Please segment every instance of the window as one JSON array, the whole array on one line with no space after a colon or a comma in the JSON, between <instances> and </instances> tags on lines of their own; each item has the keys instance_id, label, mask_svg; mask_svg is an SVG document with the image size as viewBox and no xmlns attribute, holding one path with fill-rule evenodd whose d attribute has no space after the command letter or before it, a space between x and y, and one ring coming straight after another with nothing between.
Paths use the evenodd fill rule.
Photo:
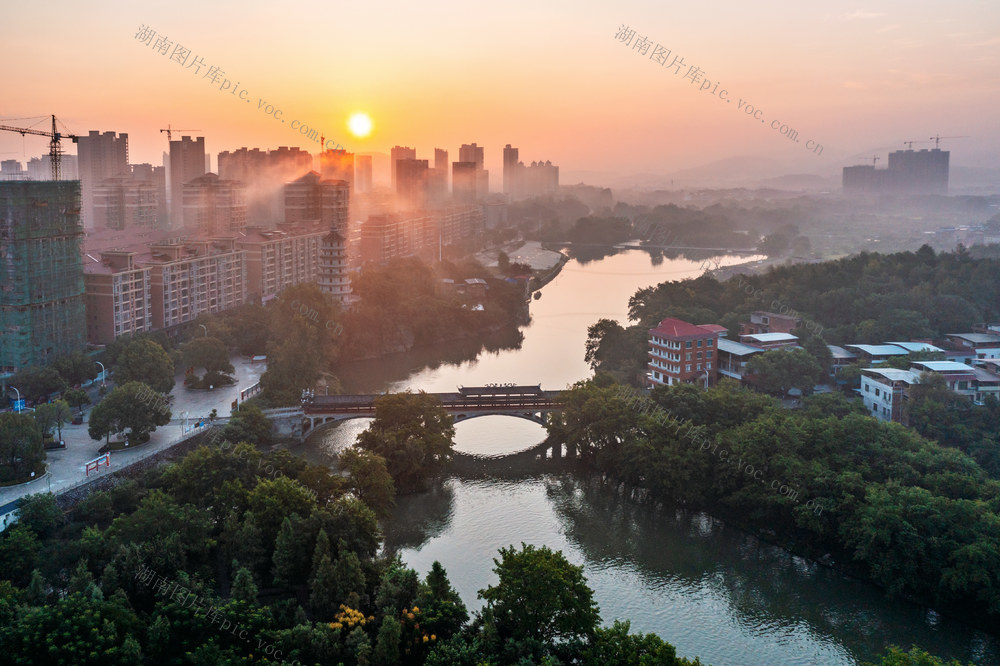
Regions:
<instances>
[{"instance_id":1,"label":"window","mask_svg":"<svg viewBox=\"0 0 1000 666\"><path fill-rule=\"evenodd\" d=\"M696 368L696 370L701 371L702 367L702 365L701 363L697 363Z\"/></svg>"},{"instance_id":2,"label":"window","mask_svg":"<svg viewBox=\"0 0 1000 666\"><path fill-rule=\"evenodd\" d=\"M711 351L706 351L705 356L706 359L711 359L713 355L713 352Z\"/></svg>"},{"instance_id":3,"label":"window","mask_svg":"<svg viewBox=\"0 0 1000 666\"><path fill-rule=\"evenodd\" d=\"M697 342L697 347L700 348L702 347L703 343L703 342L700 338Z\"/></svg>"},{"instance_id":4,"label":"window","mask_svg":"<svg viewBox=\"0 0 1000 666\"><path fill-rule=\"evenodd\" d=\"M684 359L688 361L692 360L692 354L693 353L690 352L686 353L686 359Z\"/></svg>"},{"instance_id":5,"label":"window","mask_svg":"<svg viewBox=\"0 0 1000 666\"><path fill-rule=\"evenodd\" d=\"M691 340L687 340L685 345L687 349L688 348L692 348L692 342Z\"/></svg>"},{"instance_id":6,"label":"window","mask_svg":"<svg viewBox=\"0 0 1000 666\"><path fill-rule=\"evenodd\" d=\"M710 370L711 368L712 370L712 364L713 363L710 362L706 363L706 369Z\"/></svg>"},{"instance_id":7,"label":"window","mask_svg":"<svg viewBox=\"0 0 1000 666\"><path fill-rule=\"evenodd\" d=\"M866 384L865 384L864 388L865 392L870 392L870 385Z\"/></svg>"},{"instance_id":8,"label":"window","mask_svg":"<svg viewBox=\"0 0 1000 666\"><path fill-rule=\"evenodd\" d=\"M880 389L876 388L875 391L875 396L878 397L880 396Z\"/></svg>"},{"instance_id":9,"label":"window","mask_svg":"<svg viewBox=\"0 0 1000 666\"><path fill-rule=\"evenodd\" d=\"M691 366L692 365L688 364L686 366L686 372L690 372L691 370Z\"/></svg>"},{"instance_id":10,"label":"window","mask_svg":"<svg viewBox=\"0 0 1000 666\"><path fill-rule=\"evenodd\" d=\"M706 339L706 346L708 347L712 347L713 345L713 341L712 339L708 339L707 341Z\"/></svg>"}]
</instances>

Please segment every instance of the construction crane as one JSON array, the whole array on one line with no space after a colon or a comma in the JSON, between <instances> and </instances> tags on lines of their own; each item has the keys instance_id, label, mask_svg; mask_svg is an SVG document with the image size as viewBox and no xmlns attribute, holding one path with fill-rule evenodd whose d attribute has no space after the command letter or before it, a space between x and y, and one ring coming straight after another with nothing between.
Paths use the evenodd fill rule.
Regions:
<instances>
[{"instance_id":1,"label":"construction crane","mask_svg":"<svg viewBox=\"0 0 1000 666\"><path fill-rule=\"evenodd\" d=\"M0 125L0 130L15 132L19 133L23 136L27 134L50 137L50 155L52 179L56 181L60 180L62 147L60 142L63 137L71 139L73 143L78 143L79 139L78 135L67 134L63 134L59 132L56 125L57 121L55 116L51 114L52 131L50 132L28 128L21 128L3 125Z\"/></svg>"},{"instance_id":2,"label":"construction crane","mask_svg":"<svg viewBox=\"0 0 1000 666\"><path fill-rule=\"evenodd\" d=\"M938 149L939 141L943 139L951 139L966 138L970 138L966 135L960 136L951 136L943 137L936 135L937 136L930 137L929 140L933 140L935 143L935 149Z\"/></svg>"},{"instance_id":3,"label":"construction crane","mask_svg":"<svg viewBox=\"0 0 1000 666\"><path fill-rule=\"evenodd\" d=\"M872 156L874 157L869 158L873 160L873 167L877 165L877 162L881 159L877 156Z\"/></svg>"},{"instance_id":4,"label":"construction crane","mask_svg":"<svg viewBox=\"0 0 1000 666\"><path fill-rule=\"evenodd\" d=\"M172 131L183 132L187 131L192 132L202 131L195 129L172 129L169 123L167 129L159 129L160 133L166 133L168 138L168 142L172 141Z\"/></svg>"},{"instance_id":5,"label":"construction crane","mask_svg":"<svg viewBox=\"0 0 1000 666\"><path fill-rule=\"evenodd\" d=\"M903 144L907 146L909 150L912 150L912 147L914 143L924 143L928 141L912 140L910 141L904 141Z\"/></svg>"}]
</instances>

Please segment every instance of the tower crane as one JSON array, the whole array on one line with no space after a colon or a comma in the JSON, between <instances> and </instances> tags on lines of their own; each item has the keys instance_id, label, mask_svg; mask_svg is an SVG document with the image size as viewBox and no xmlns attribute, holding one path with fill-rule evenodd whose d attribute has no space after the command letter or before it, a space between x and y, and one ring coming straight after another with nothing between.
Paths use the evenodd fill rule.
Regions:
<instances>
[{"instance_id":1,"label":"tower crane","mask_svg":"<svg viewBox=\"0 0 1000 666\"><path fill-rule=\"evenodd\" d=\"M168 142L172 141L172 131L182 132L187 131L193 132L202 131L195 129L173 129L168 123L168 127L164 129L159 129L160 133L166 133L168 138Z\"/></svg>"},{"instance_id":2,"label":"tower crane","mask_svg":"<svg viewBox=\"0 0 1000 666\"><path fill-rule=\"evenodd\" d=\"M27 128L21 128L3 125L0 125L0 130L15 132L19 133L23 136L27 134L50 137L50 149L49 154L50 156L52 179L56 181L60 180L61 170L61 157L62 153L61 140L63 137L71 139L73 143L78 143L79 139L78 135L60 133L57 128L55 115L51 115L52 128L51 132Z\"/></svg>"},{"instance_id":3,"label":"tower crane","mask_svg":"<svg viewBox=\"0 0 1000 666\"><path fill-rule=\"evenodd\" d=\"M929 140L933 140L935 143L935 149L937 149L939 144L939 140L945 139L970 138L966 135L958 136L951 136L943 137L936 135L937 136L930 137Z\"/></svg>"},{"instance_id":4,"label":"tower crane","mask_svg":"<svg viewBox=\"0 0 1000 666\"><path fill-rule=\"evenodd\" d=\"M914 143L924 143L929 141L912 140L910 141L904 141L903 144L907 146L909 150L912 150L912 147Z\"/></svg>"}]
</instances>

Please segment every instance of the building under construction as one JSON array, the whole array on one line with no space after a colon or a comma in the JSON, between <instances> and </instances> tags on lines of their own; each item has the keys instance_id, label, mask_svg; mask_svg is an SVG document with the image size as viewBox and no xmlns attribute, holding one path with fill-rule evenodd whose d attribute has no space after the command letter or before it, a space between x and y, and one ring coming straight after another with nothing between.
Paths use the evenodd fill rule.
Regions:
<instances>
[{"instance_id":1,"label":"building under construction","mask_svg":"<svg viewBox=\"0 0 1000 666\"><path fill-rule=\"evenodd\" d=\"M949 173L949 152L937 148L932 149L896 151L889 154L888 169L876 169L874 165L863 165L844 167L842 184L844 193L872 193L931 194L946 195L948 191Z\"/></svg>"},{"instance_id":2,"label":"building under construction","mask_svg":"<svg viewBox=\"0 0 1000 666\"><path fill-rule=\"evenodd\" d=\"M84 349L86 345L86 329L83 272L80 247L83 234L80 216L80 181L0 181L0 376L16 372L27 366L47 364L60 355Z\"/></svg>"}]
</instances>

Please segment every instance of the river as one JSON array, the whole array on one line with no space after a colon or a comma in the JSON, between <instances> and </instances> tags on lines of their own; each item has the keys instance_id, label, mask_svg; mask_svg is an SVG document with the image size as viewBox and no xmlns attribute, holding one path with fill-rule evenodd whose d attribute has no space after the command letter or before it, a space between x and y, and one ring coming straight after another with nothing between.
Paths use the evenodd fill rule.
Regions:
<instances>
[{"instance_id":1,"label":"river","mask_svg":"<svg viewBox=\"0 0 1000 666\"><path fill-rule=\"evenodd\" d=\"M399 498L397 510L386 526L386 549L399 551L404 562L424 575L438 559L470 610L482 608L476 591L496 581L492 563L498 548L523 542L562 550L571 562L582 565L606 625L617 619L631 619L633 631L654 632L677 647L678 654L712 664L853 664L875 659L890 644L919 646L943 657L985 664L1000 664L1000 639L911 603L886 600L879 590L763 542L704 513L635 504L571 461L549 461L521 468L505 462L504 455L529 448L545 439L542 426L516 418L491 416L456 424L456 449L463 454L449 477L427 492ZM583 358L587 327L602 316L626 322L628 300L638 288L699 275L702 262L681 258L652 260L648 254L633 249L590 262L570 261L531 306L531 322L518 333L500 334L486 346L456 344L354 365L340 372L345 392L412 390L453 391L456 386L495 383L539 384L546 389L563 388L591 375ZM368 424L356 419L317 433L295 452L317 461L329 461ZM747 259L732 256L715 259L724 267Z\"/></svg>"}]
</instances>

